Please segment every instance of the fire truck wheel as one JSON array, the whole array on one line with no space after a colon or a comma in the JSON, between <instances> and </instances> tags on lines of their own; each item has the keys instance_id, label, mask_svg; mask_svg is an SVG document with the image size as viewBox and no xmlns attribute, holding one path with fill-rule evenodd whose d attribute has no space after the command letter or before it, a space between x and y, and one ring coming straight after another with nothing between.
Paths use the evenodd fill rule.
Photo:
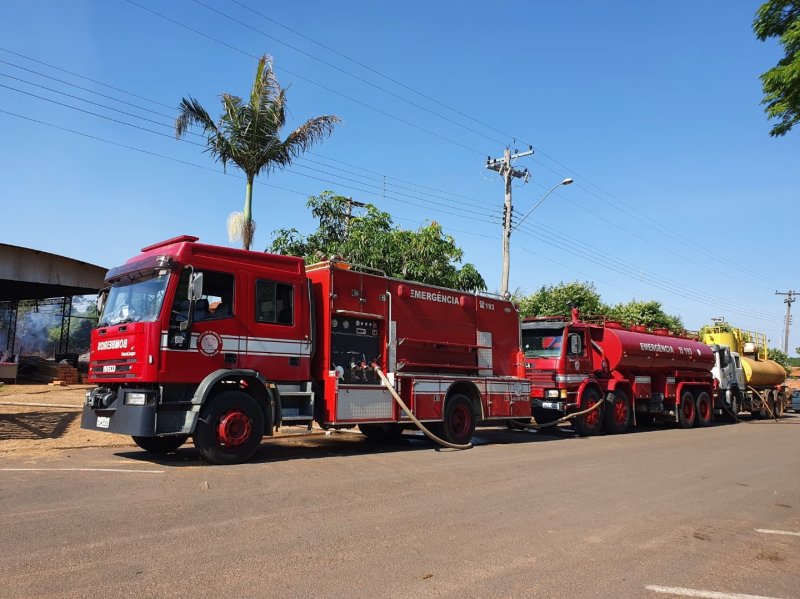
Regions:
<instances>
[{"instance_id":1,"label":"fire truck wheel","mask_svg":"<svg viewBox=\"0 0 800 599\"><path fill-rule=\"evenodd\" d=\"M711 422L713 411L713 406L709 394L705 392L701 392L697 395L696 402L696 425L699 427L703 427L708 426Z\"/></svg>"},{"instance_id":2,"label":"fire truck wheel","mask_svg":"<svg viewBox=\"0 0 800 599\"><path fill-rule=\"evenodd\" d=\"M207 400L201 411L194 434L194 442L202 457L212 464L231 464L244 462L251 458L261 444L264 431L264 416L256 400L247 394L239 391L227 391Z\"/></svg>"},{"instance_id":3,"label":"fire truck wheel","mask_svg":"<svg viewBox=\"0 0 800 599\"><path fill-rule=\"evenodd\" d=\"M606 402L604 406L604 427L607 432L616 434L626 432L628 429L632 420L629 400L625 392L620 389L606 396Z\"/></svg>"},{"instance_id":4,"label":"fire truck wheel","mask_svg":"<svg viewBox=\"0 0 800 599\"><path fill-rule=\"evenodd\" d=\"M574 431L580 436L591 436L597 434L600 430L603 420L603 404L588 413L573 419L572 421ZM579 411L587 410L596 404L600 399L599 393L593 389L589 389L582 394Z\"/></svg>"},{"instance_id":5,"label":"fire truck wheel","mask_svg":"<svg viewBox=\"0 0 800 599\"><path fill-rule=\"evenodd\" d=\"M399 439L403 430L403 425L396 423L390 423L386 424L359 424L357 428L371 441L380 441L385 442Z\"/></svg>"},{"instance_id":6,"label":"fire truck wheel","mask_svg":"<svg viewBox=\"0 0 800 599\"><path fill-rule=\"evenodd\" d=\"M684 391L680 399L679 405L677 406L678 416L678 421L681 428L691 428L695 423L697 411L693 394L689 391Z\"/></svg>"},{"instance_id":7,"label":"fire truck wheel","mask_svg":"<svg viewBox=\"0 0 800 599\"><path fill-rule=\"evenodd\" d=\"M444 420L442 424L442 437L451 443L456 444L468 444L474 434L476 422L472 403L466 395L456 394L448 398L445 408Z\"/></svg>"},{"instance_id":8,"label":"fire truck wheel","mask_svg":"<svg viewBox=\"0 0 800 599\"><path fill-rule=\"evenodd\" d=\"M176 435L178 436L156 437L147 437L133 436L132 439L140 448L151 453L160 454L165 454L174 452L186 442L188 435Z\"/></svg>"}]
</instances>

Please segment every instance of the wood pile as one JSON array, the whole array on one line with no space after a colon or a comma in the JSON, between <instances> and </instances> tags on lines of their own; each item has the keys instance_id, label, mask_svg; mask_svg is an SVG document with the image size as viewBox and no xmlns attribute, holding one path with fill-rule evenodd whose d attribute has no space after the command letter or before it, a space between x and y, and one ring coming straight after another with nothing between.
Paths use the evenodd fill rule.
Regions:
<instances>
[{"instance_id":1,"label":"wood pile","mask_svg":"<svg viewBox=\"0 0 800 599\"><path fill-rule=\"evenodd\" d=\"M28 380L45 383L55 386L63 386L81 383L83 378L78 369L66 363L58 363L34 357L21 357L20 362L20 376Z\"/></svg>"}]
</instances>

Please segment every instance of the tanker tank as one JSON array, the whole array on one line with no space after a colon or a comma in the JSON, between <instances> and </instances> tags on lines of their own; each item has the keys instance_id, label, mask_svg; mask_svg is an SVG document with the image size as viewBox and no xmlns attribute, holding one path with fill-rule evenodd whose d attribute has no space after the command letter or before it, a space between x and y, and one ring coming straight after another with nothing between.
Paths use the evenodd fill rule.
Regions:
<instances>
[{"instance_id":1,"label":"tanker tank","mask_svg":"<svg viewBox=\"0 0 800 599\"><path fill-rule=\"evenodd\" d=\"M741 356L741 361L745 376L746 384L753 386L775 386L780 385L786 380L786 371L781 365L772 360L755 360L745 356Z\"/></svg>"},{"instance_id":2,"label":"tanker tank","mask_svg":"<svg viewBox=\"0 0 800 599\"><path fill-rule=\"evenodd\" d=\"M620 371L646 371L652 373L673 371L677 369L709 372L712 368L715 360L713 352L708 345L690 339L622 329L617 327L611 323L607 323L601 330L601 339L597 340L603 350L609 369Z\"/></svg>"}]
</instances>

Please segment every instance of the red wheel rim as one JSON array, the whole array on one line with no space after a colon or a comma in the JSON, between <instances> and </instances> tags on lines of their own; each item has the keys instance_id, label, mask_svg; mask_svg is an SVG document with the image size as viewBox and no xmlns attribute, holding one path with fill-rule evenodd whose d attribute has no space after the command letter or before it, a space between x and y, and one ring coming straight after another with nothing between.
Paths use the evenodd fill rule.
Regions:
<instances>
[{"instance_id":1,"label":"red wheel rim","mask_svg":"<svg viewBox=\"0 0 800 599\"><path fill-rule=\"evenodd\" d=\"M698 401L698 410L700 417L704 420L710 419L710 401L704 397Z\"/></svg>"},{"instance_id":2,"label":"red wheel rim","mask_svg":"<svg viewBox=\"0 0 800 599\"><path fill-rule=\"evenodd\" d=\"M628 420L628 409L627 402L620 400L616 400L614 406L614 419L617 424L626 424Z\"/></svg>"},{"instance_id":3,"label":"red wheel rim","mask_svg":"<svg viewBox=\"0 0 800 599\"><path fill-rule=\"evenodd\" d=\"M584 416L584 421L588 426L593 427L597 425L600 417L599 412L599 408L593 410ZM584 405L583 404L582 409L587 409L594 406L597 402L596 398L588 398Z\"/></svg>"},{"instance_id":4,"label":"red wheel rim","mask_svg":"<svg viewBox=\"0 0 800 599\"><path fill-rule=\"evenodd\" d=\"M451 419L451 426L456 436L462 436L470 433L471 423L471 415L466 405L458 405L454 410Z\"/></svg>"},{"instance_id":5,"label":"red wheel rim","mask_svg":"<svg viewBox=\"0 0 800 599\"><path fill-rule=\"evenodd\" d=\"M219 444L228 447L234 447L242 445L250 438L252 430L252 424L251 420L247 414L239 409L231 409L222 414L219 419L216 428L216 434Z\"/></svg>"},{"instance_id":6,"label":"red wheel rim","mask_svg":"<svg viewBox=\"0 0 800 599\"><path fill-rule=\"evenodd\" d=\"M695 409L693 401L689 399L685 401L684 400L682 409L684 417L688 422L693 418L694 414L694 409Z\"/></svg>"}]
</instances>

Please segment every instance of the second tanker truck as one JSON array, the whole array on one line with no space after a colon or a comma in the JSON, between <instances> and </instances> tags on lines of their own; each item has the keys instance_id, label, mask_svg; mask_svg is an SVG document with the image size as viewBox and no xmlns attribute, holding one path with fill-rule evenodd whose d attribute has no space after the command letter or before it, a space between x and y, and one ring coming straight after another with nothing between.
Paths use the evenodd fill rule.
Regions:
<instances>
[{"instance_id":1,"label":"second tanker truck","mask_svg":"<svg viewBox=\"0 0 800 599\"><path fill-rule=\"evenodd\" d=\"M757 417L782 417L785 411L786 397L785 386L786 372L780 364L768 358L768 347L765 335L733 327L723 320L702 328L700 334L703 342L710 346L715 352L716 360L713 371L717 389L716 405L718 410L734 421L740 412L748 412Z\"/></svg>"},{"instance_id":2,"label":"second tanker truck","mask_svg":"<svg viewBox=\"0 0 800 599\"><path fill-rule=\"evenodd\" d=\"M714 349L696 340L674 336L664 329L649 332L645 327L624 328L617 322L590 323L581 321L577 310L573 310L572 318L531 318L523 320L521 337L527 378L531 381L532 412L540 424L553 421L565 415L585 411L604 399L598 408L571 419L573 427L579 435L592 435L604 428L607 432L620 433L634 425L658 419L676 423L683 428L708 425L714 417L712 368L715 362Z\"/></svg>"}]
</instances>

